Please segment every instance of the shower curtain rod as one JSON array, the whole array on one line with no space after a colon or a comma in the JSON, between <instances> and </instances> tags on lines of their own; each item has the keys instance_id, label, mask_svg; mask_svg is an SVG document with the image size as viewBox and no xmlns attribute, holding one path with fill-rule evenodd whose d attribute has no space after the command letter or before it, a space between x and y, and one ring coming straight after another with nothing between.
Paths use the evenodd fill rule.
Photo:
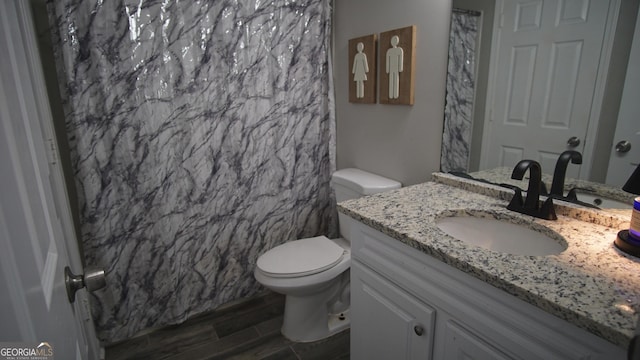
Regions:
<instances>
[{"instance_id":1,"label":"shower curtain rod","mask_svg":"<svg viewBox=\"0 0 640 360\"><path fill-rule=\"evenodd\" d=\"M451 10L455 13L465 14L475 16L480 16L481 14L481 12L473 10L456 8L454 8Z\"/></svg>"}]
</instances>

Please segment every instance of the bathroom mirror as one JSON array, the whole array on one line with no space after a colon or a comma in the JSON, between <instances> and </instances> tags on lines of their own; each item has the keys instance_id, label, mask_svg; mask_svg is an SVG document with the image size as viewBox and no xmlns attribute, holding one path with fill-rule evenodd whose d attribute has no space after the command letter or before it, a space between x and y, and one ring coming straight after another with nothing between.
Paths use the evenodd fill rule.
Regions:
<instances>
[{"instance_id":1,"label":"bathroom mirror","mask_svg":"<svg viewBox=\"0 0 640 360\"><path fill-rule=\"evenodd\" d=\"M453 0L452 27L451 36L459 38L450 41L450 62L448 79L457 78L463 80L447 89L447 106L457 102L458 106L448 110L456 116L467 112L470 118L466 124L449 126L445 119L445 131L453 135L443 137L443 164L452 164L456 156L467 156L460 161L465 169L441 167L443 171L462 171L473 172L503 166L512 166L521 158L532 158L541 162L544 172L552 173L557 155L568 148L582 152L584 161L582 166L570 165L567 173L568 177L615 185L612 181L607 181L607 168L615 143L616 121L624 91L637 94L639 88L629 89L624 87L626 71L637 71L640 63L628 61L638 9L639 0L605 0L601 2L575 1L563 9L548 10L563 2L555 0L528 1L508 0ZM513 46L510 53L495 50L495 46L512 34L502 33L503 40L494 38L494 24L502 24L503 29L518 29L525 33L528 27L545 26L547 16L553 21L580 22L594 5L593 12L600 14L600 22L582 43L569 41L562 43L558 41L550 46ZM553 134L548 136L533 132L520 123L505 132L496 129L488 119L492 114L495 119L498 108L509 109L508 118L516 123L541 108L550 113L565 115L566 121L557 116L546 124ZM496 89L514 85L521 91L528 85L531 91L537 91L543 94L539 103L514 102L504 105L505 91ZM509 138L520 136L519 145L502 152L500 157L488 148L496 143L495 137ZM544 67L552 70L544 76L535 73L535 52L548 51L556 63L547 63ZM580 65L590 60L597 71L608 63L607 71L601 71L586 84L580 83ZM543 147L529 151L518 149L546 142L555 142L555 146ZM465 75L472 79L471 96L460 89L466 80ZM468 63L469 59L476 63L469 66L472 75L451 65ZM464 46L466 40L473 49L458 49L452 58L451 46ZM576 119L585 121L576 131L575 136L571 131ZM504 9L499 20L494 22L494 8ZM524 99L528 94L511 93L511 98ZM471 42L468 39L476 21L476 35ZM563 76L568 77L564 83L552 81ZM463 150L455 148L455 142L462 143ZM627 174L621 174L619 184L623 183ZM467 20L453 20L457 16L467 17ZM463 73L451 75L452 68ZM583 97L581 101L571 102L579 95ZM494 139L487 136L490 131L494 132ZM640 142L636 141L635 151L640 148ZM592 38L595 45L587 49ZM575 55L594 54L586 58ZM581 95L575 92L588 89ZM506 74L515 74L510 79ZM629 164L629 174L633 165Z\"/></svg>"}]
</instances>

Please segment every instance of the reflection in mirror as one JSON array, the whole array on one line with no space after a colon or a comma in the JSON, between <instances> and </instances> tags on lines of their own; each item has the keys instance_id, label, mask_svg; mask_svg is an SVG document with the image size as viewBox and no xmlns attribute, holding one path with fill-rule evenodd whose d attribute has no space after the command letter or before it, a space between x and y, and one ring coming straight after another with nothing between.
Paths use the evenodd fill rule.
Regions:
<instances>
[{"instance_id":1,"label":"reflection in mirror","mask_svg":"<svg viewBox=\"0 0 640 360\"><path fill-rule=\"evenodd\" d=\"M519 29L539 27L544 33L545 21L524 23L525 19L537 19L533 17L514 18L526 7L512 5L522 2L515 0L453 0L453 7L478 11L481 16L475 16L477 35L458 39L454 37L470 34L455 30L472 22L469 18L460 22L459 17L472 17L474 13L452 12L451 44L470 44L472 50L456 51L476 61L464 75L471 74L471 79L450 73L448 79L454 77L473 86L473 103L469 103L469 96L457 87L447 91L447 111L455 116L473 114L462 125L452 126L445 119L445 132L443 136L442 171L475 171L504 166L511 167L523 158L534 159L543 164L543 172L552 173L558 154L569 148L567 142L575 130L580 142L576 149L583 154L584 162L582 166L571 167L567 175L572 178L604 182L610 157L621 156L615 153L613 140L618 116L627 66L639 1L604 0L567 8L558 7L569 3L556 0L544 0L544 6L526 8L529 15L539 15L544 19L558 13L547 9L560 9L567 22L577 23L600 14L600 28L584 37L583 48L578 49L576 42L555 40L549 44L537 43L531 46L521 43L502 45L493 38L494 20L494 6L503 10L501 23L513 33L515 28ZM544 127L552 129L550 135L540 135L531 130L518 132L514 130L527 128L516 123L542 121ZM499 123L497 114L503 111L499 118L515 124L507 134L489 125ZM588 50L597 53L588 57L596 71L585 71L582 66L587 60L581 58ZM586 120L582 129L572 129L579 120ZM454 65L464 62L465 58L449 58ZM541 70L549 71L547 76L533 76L534 69L538 75ZM511 133L517 144L508 144L502 141L511 137ZM489 144L498 144L493 152L487 150ZM582 72L593 74L587 82ZM630 175L623 172L619 175L624 180ZM535 48L537 52L517 52ZM513 58L505 60L505 54L511 54ZM639 64L630 62L630 70ZM555 144L540 146L544 141ZM544 53L546 58L534 58ZM449 72L457 67L450 65ZM629 173L635 168L630 164ZM490 78L493 86L487 86ZM500 73L504 78L495 78ZM507 87L511 93L504 92Z\"/></svg>"},{"instance_id":2,"label":"reflection in mirror","mask_svg":"<svg viewBox=\"0 0 640 360\"><path fill-rule=\"evenodd\" d=\"M465 47L461 49L450 50L449 57L458 56L458 59L449 59L458 65L465 61L464 56L473 54L473 76L470 81L459 85L473 86L473 93L471 101L465 99L465 106L472 110L469 121L471 130L464 131L455 126L446 126L443 136L443 150L450 149L467 149L455 160L450 159L460 152L449 150L447 156L441 157L447 168L446 162L452 161L455 168L461 171L477 170L479 165L481 149L481 142L473 139L482 139L482 133L491 51L495 0L453 0L452 24L450 43ZM458 25L461 21L464 25L475 21L476 30L475 34L461 38L464 34ZM455 104L457 96L451 95L449 90L447 94L447 108L459 108ZM447 77L448 86L451 90L452 85L450 81L457 78L456 74L451 72L457 67L448 67L449 73Z\"/></svg>"},{"instance_id":3,"label":"reflection in mirror","mask_svg":"<svg viewBox=\"0 0 640 360\"><path fill-rule=\"evenodd\" d=\"M446 90L446 98L444 116L444 125L441 155L441 170L446 172L453 171L468 171L471 139L476 65L475 60L478 27L481 13L473 10L463 10L454 8L452 14L449 42L448 63Z\"/></svg>"},{"instance_id":4,"label":"reflection in mirror","mask_svg":"<svg viewBox=\"0 0 640 360\"><path fill-rule=\"evenodd\" d=\"M602 209L632 209L635 195L625 192L621 188L595 182L571 178L565 178L564 189L564 195L568 195L572 191L576 196L578 201L574 203L590 207L596 207ZM491 169L478 171L469 173L466 178L472 177L474 179L490 183L513 186L526 190L528 183L528 178L526 177L522 180L511 179L513 169L509 167L498 167ZM554 176L547 174L542 174L542 181L547 189L549 189Z\"/></svg>"}]
</instances>

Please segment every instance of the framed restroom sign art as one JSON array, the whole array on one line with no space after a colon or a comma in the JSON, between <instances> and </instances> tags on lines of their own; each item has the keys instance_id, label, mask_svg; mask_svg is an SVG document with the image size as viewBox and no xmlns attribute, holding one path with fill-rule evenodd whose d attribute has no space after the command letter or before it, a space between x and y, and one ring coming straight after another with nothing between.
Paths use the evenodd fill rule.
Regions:
<instances>
[{"instance_id":1,"label":"framed restroom sign art","mask_svg":"<svg viewBox=\"0 0 640 360\"><path fill-rule=\"evenodd\" d=\"M382 104L392 104L413 105L414 101L414 80L415 58L416 26L412 26L396 29L381 33L379 38L380 96L379 102Z\"/></svg>"},{"instance_id":2,"label":"framed restroom sign art","mask_svg":"<svg viewBox=\"0 0 640 360\"><path fill-rule=\"evenodd\" d=\"M349 102L356 103L372 104L376 103L376 81L377 77L376 58L376 35L373 34L352 39L349 40L349 49L348 53L349 59Z\"/></svg>"}]
</instances>

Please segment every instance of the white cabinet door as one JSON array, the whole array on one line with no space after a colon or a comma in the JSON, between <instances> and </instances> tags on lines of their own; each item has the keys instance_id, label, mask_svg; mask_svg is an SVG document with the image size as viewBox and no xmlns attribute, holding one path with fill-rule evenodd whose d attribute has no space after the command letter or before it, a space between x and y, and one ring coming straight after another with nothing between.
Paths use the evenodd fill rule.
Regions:
<instances>
[{"instance_id":1,"label":"white cabinet door","mask_svg":"<svg viewBox=\"0 0 640 360\"><path fill-rule=\"evenodd\" d=\"M435 318L435 310L416 298L397 287L356 261L354 260L351 271L351 288L352 304L358 304L351 308L351 360L374 360L431 359L433 346Z\"/></svg>"}]
</instances>

